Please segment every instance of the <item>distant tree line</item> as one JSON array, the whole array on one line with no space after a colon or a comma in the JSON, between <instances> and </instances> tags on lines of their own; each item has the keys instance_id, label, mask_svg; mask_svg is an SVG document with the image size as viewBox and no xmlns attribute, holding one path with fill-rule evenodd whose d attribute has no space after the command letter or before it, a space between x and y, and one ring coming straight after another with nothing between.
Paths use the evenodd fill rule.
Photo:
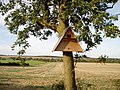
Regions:
<instances>
[{"instance_id":1,"label":"distant tree line","mask_svg":"<svg viewBox=\"0 0 120 90\"><path fill-rule=\"evenodd\" d=\"M91 58L86 55L74 55L74 60L77 62L86 62L99 63L97 62L101 63L101 62L105 63L103 62L108 63L120 63L120 58L109 58L105 55L101 55L100 57L96 58ZM20 61L24 66L24 63L28 60L35 60L47 62L61 62L64 60L61 58L57 58L59 59L53 58L49 58L51 59L46 58L48 59L43 58L39 58L38 56L38 58L26 57L21 57L17 56L19 57L14 57L6 58L0 57L0 60L5 60L9 59L14 60L20 60Z\"/></svg>"}]
</instances>

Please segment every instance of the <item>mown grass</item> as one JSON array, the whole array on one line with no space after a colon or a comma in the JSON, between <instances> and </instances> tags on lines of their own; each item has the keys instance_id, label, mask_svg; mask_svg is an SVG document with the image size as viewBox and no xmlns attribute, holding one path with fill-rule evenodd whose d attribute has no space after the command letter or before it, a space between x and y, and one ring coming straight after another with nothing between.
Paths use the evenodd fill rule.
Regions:
<instances>
[{"instance_id":1,"label":"mown grass","mask_svg":"<svg viewBox=\"0 0 120 90\"><path fill-rule=\"evenodd\" d=\"M16 63L21 61L10 59L0 59L0 62L3 63L15 62Z\"/></svg>"},{"instance_id":2,"label":"mown grass","mask_svg":"<svg viewBox=\"0 0 120 90\"><path fill-rule=\"evenodd\" d=\"M39 66L39 65L47 63L48 62L36 60L27 60L26 63L29 63L30 66Z\"/></svg>"},{"instance_id":3,"label":"mown grass","mask_svg":"<svg viewBox=\"0 0 120 90\"><path fill-rule=\"evenodd\" d=\"M35 60L27 60L24 62L30 65L28 66L38 66L42 64L43 64L47 63L45 61ZM5 64L10 63L16 63L17 64L22 62L19 60L7 59L4 60L0 59L0 63L7 63ZM14 65L13 64L13 66L14 66ZM22 65L21 64L21 66L22 66Z\"/></svg>"}]
</instances>

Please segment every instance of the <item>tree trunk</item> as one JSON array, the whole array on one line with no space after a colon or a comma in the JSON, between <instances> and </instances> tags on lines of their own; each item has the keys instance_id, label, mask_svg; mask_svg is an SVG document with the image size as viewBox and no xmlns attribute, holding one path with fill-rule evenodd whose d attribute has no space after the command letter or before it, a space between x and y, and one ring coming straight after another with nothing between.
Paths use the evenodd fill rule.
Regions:
<instances>
[{"instance_id":1,"label":"tree trunk","mask_svg":"<svg viewBox=\"0 0 120 90\"><path fill-rule=\"evenodd\" d=\"M65 90L76 90L76 88L75 76L74 65L73 56L72 52L64 52L63 50L63 56L64 70L64 84ZM59 16L62 16L58 18L59 20L59 25L57 27L57 31L59 35L60 38L62 36L65 29L70 25L68 23L69 21L67 17L65 20L61 17L65 17L63 13L67 11L65 11L65 6L64 8L65 5L61 5L60 8L60 12ZM67 2L65 0L62 1Z\"/></svg>"},{"instance_id":2,"label":"tree trunk","mask_svg":"<svg viewBox=\"0 0 120 90\"><path fill-rule=\"evenodd\" d=\"M63 52L63 56L64 68L64 82L65 90L77 90L76 86L75 77L74 64L73 56L72 52Z\"/></svg>"}]
</instances>

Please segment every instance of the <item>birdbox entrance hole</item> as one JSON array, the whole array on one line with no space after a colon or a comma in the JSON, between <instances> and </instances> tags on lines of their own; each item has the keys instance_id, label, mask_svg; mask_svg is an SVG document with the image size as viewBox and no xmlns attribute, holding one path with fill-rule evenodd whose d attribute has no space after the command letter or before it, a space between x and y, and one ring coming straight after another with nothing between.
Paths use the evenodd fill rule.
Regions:
<instances>
[{"instance_id":1,"label":"birdbox entrance hole","mask_svg":"<svg viewBox=\"0 0 120 90\"><path fill-rule=\"evenodd\" d=\"M67 38L71 38L71 35L69 34L67 34Z\"/></svg>"}]
</instances>

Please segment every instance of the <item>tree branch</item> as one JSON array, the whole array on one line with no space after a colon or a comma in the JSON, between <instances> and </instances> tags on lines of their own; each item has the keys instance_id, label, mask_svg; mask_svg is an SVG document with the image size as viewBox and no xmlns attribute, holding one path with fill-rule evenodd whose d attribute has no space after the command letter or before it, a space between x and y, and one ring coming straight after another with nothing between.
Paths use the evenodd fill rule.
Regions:
<instances>
[{"instance_id":1,"label":"tree branch","mask_svg":"<svg viewBox=\"0 0 120 90\"><path fill-rule=\"evenodd\" d=\"M115 3L112 3L114 4L110 7L105 8L107 9L110 9L114 7Z\"/></svg>"},{"instance_id":2,"label":"tree branch","mask_svg":"<svg viewBox=\"0 0 120 90\"><path fill-rule=\"evenodd\" d=\"M49 22L49 23L44 20L40 21L40 20L36 22L38 26L43 26L49 28L54 31L56 32L57 24L53 23L54 22Z\"/></svg>"}]
</instances>

